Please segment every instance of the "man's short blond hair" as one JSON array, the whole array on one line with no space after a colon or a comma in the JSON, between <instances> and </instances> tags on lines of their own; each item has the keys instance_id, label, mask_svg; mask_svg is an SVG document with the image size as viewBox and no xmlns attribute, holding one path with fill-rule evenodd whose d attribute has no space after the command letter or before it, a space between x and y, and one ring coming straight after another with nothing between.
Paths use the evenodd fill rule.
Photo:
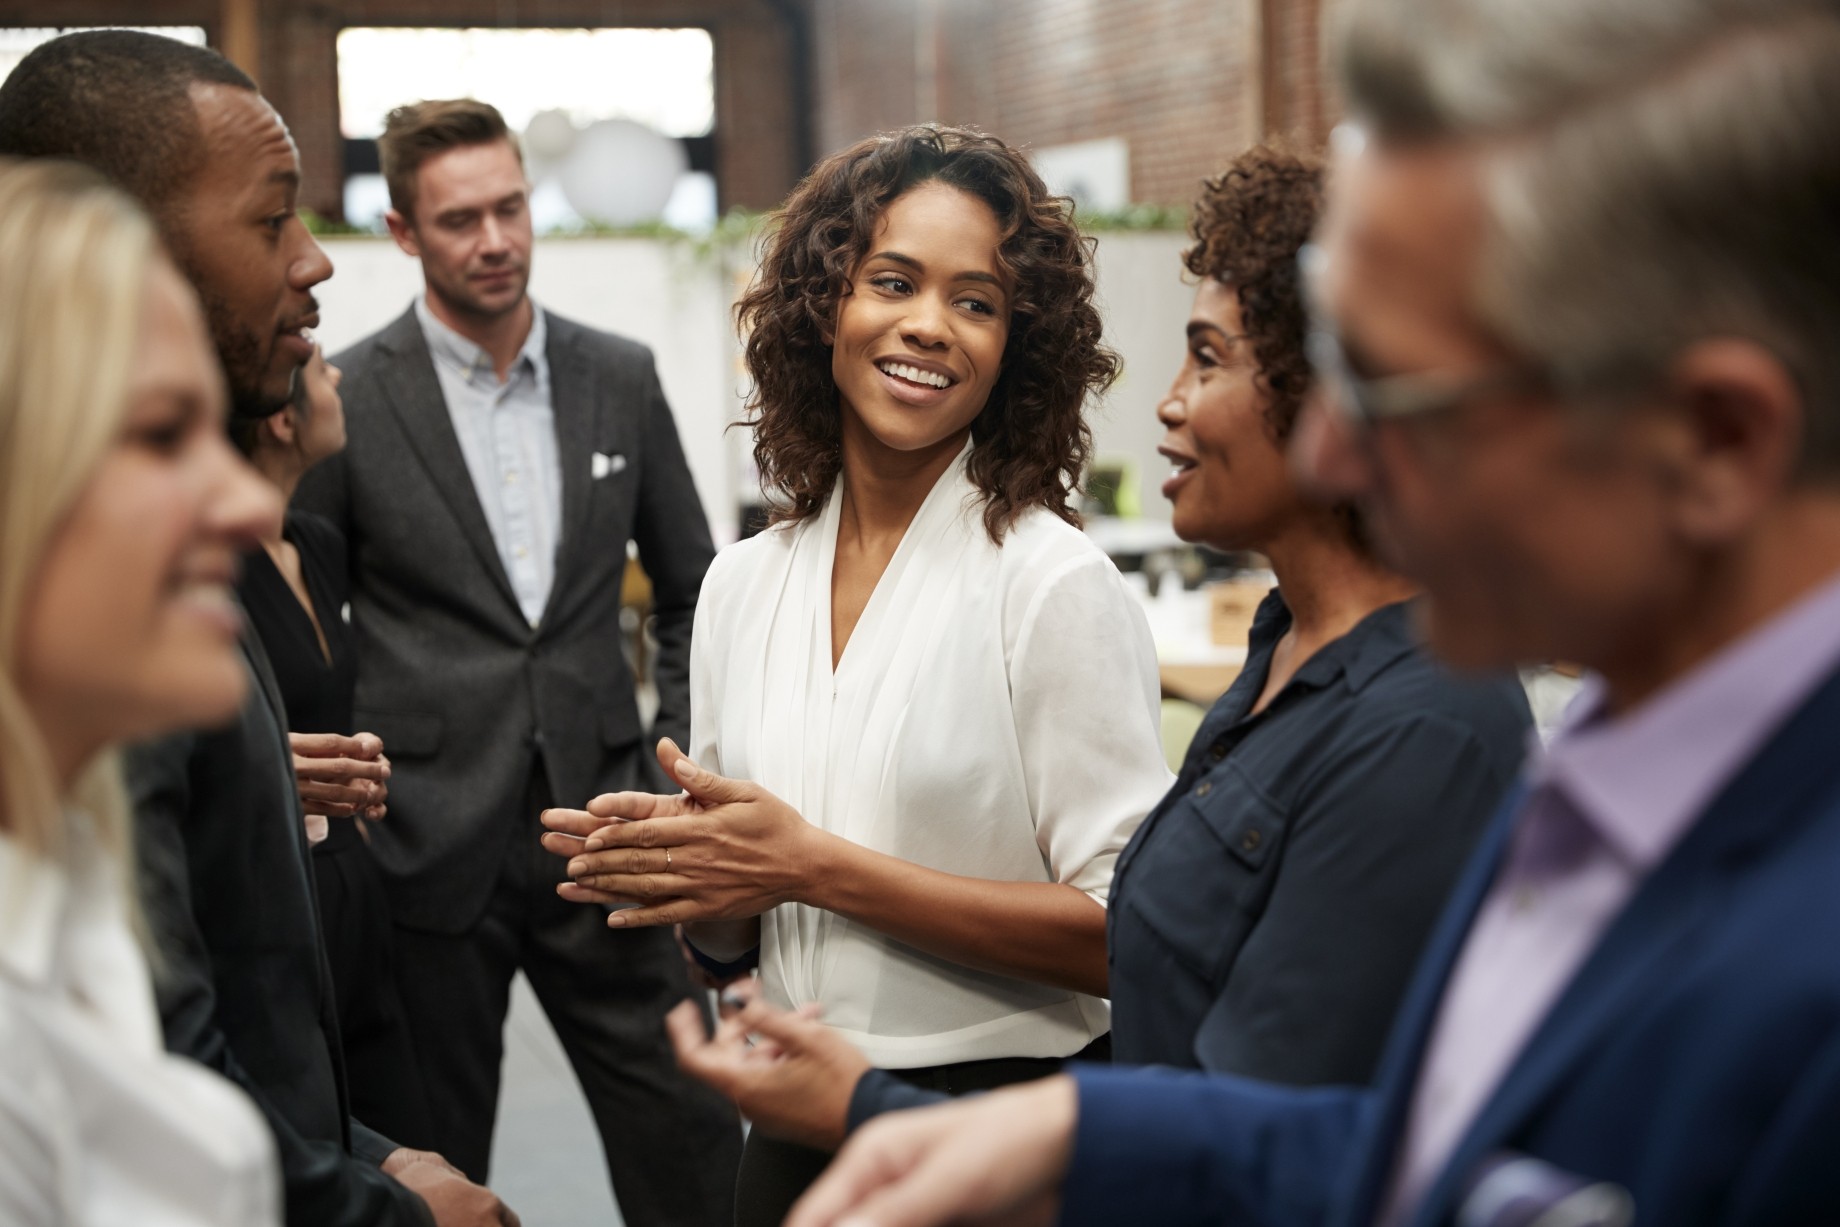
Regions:
<instances>
[{"instance_id":1,"label":"man's short blond hair","mask_svg":"<svg viewBox=\"0 0 1840 1227\"><path fill-rule=\"evenodd\" d=\"M469 98L441 100L427 100L397 107L387 115L384 131L378 141L379 157L392 208L412 221L417 171L430 159L452 149L507 141L522 160L521 148L499 111L488 103Z\"/></svg>"}]
</instances>

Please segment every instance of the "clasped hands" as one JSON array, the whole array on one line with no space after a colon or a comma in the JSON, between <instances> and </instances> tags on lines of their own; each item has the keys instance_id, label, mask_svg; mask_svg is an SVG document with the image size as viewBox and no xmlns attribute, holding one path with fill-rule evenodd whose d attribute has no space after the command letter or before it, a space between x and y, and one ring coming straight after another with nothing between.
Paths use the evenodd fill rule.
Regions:
<instances>
[{"instance_id":1,"label":"clasped hands","mask_svg":"<svg viewBox=\"0 0 1840 1227\"><path fill-rule=\"evenodd\" d=\"M326 839L328 817L358 816L374 822L385 816L390 766L380 739L372 733L359 733L350 737L329 733L289 733L298 792L302 802L310 844ZM368 840L368 829L361 823L358 831Z\"/></svg>"},{"instance_id":2,"label":"clasped hands","mask_svg":"<svg viewBox=\"0 0 1840 1227\"><path fill-rule=\"evenodd\" d=\"M797 901L817 874L827 834L805 821L792 807L753 783L723 778L691 762L669 738L657 744L658 762L685 790L671 797L639 792L604 794L590 801L585 810L554 808L542 812L544 848L568 859L569 881L558 885L558 894L573 902L636 905L609 915L610 927L667 925L752 918L782 903Z\"/></svg>"}]
</instances>

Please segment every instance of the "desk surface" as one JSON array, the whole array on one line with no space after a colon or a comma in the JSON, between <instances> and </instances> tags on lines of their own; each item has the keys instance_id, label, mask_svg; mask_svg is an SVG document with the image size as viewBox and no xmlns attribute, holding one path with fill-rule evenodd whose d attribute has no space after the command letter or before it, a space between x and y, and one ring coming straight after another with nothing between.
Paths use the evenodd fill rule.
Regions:
<instances>
[{"instance_id":1,"label":"desk surface","mask_svg":"<svg viewBox=\"0 0 1840 1227\"><path fill-rule=\"evenodd\" d=\"M1185 700L1205 709L1211 707L1233 682L1241 670L1241 664L1193 664L1159 663L1159 671L1162 693L1167 697Z\"/></svg>"}]
</instances>

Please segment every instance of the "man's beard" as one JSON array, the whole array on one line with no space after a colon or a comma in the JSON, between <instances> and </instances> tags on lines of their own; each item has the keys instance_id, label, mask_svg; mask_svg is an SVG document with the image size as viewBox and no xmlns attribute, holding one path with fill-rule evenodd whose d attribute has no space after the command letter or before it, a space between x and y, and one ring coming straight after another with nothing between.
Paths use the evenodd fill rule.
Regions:
<instances>
[{"instance_id":1,"label":"man's beard","mask_svg":"<svg viewBox=\"0 0 1840 1227\"><path fill-rule=\"evenodd\" d=\"M232 416L248 418L267 417L287 407L292 391L292 378L287 390L276 396L263 389L269 358L259 337L251 331L223 299L199 286L200 297L229 389Z\"/></svg>"},{"instance_id":2,"label":"man's beard","mask_svg":"<svg viewBox=\"0 0 1840 1227\"><path fill-rule=\"evenodd\" d=\"M269 357L259 334L255 333L221 295L212 290L192 257L184 235L169 224L161 230L176 264L198 295L228 387L231 416L245 418L265 418L287 407L298 371L291 376L288 389L278 397L266 393L263 388Z\"/></svg>"}]
</instances>

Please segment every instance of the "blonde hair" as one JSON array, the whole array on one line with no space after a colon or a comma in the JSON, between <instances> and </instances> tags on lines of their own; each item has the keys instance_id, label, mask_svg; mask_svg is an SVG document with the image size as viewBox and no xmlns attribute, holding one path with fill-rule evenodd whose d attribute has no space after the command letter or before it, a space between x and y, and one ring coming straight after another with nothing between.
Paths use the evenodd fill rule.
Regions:
<instances>
[{"instance_id":1,"label":"blonde hair","mask_svg":"<svg viewBox=\"0 0 1840 1227\"><path fill-rule=\"evenodd\" d=\"M19 683L24 616L46 549L118 436L123 422L148 270L159 251L153 228L139 208L98 174L68 162L0 160L0 823L21 849L52 858L64 852L66 805L88 813L107 852L127 857L127 805L116 755L108 752L87 765L68 790L61 787L46 741L26 706Z\"/></svg>"}]
</instances>

